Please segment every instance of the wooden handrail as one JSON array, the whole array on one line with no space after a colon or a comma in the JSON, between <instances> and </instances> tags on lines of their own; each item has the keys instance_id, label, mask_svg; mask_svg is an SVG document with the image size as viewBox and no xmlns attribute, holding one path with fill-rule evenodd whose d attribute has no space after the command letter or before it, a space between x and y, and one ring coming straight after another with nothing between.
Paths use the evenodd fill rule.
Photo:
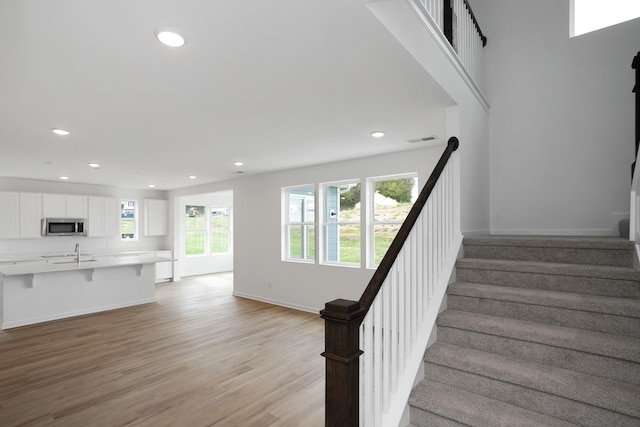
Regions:
<instances>
[{"instance_id":1,"label":"wooden handrail","mask_svg":"<svg viewBox=\"0 0 640 427\"><path fill-rule=\"evenodd\" d=\"M444 15L443 32L448 41L453 45L453 25L452 21L453 17L453 11L452 0L443 0L444 4ZM468 11L474 25L482 42L483 48L487 43L487 39L484 35L482 31L470 5L467 0L463 0L463 3Z\"/></svg>"},{"instance_id":2,"label":"wooden handrail","mask_svg":"<svg viewBox=\"0 0 640 427\"><path fill-rule=\"evenodd\" d=\"M433 190L452 153L459 147L459 140L455 137L451 137L446 148L406 218L372 277L367 287L359 300L361 309L366 313L369 309L379 290L392 267L394 262L401 250L411 230L415 224L422 210Z\"/></svg>"},{"instance_id":3,"label":"wooden handrail","mask_svg":"<svg viewBox=\"0 0 640 427\"><path fill-rule=\"evenodd\" d=\"M370 281L359 301L339 299L326 303L325 308L320 313L325 322L325 350L322 354L325 358L326 370L325 393L325 427L357 427L359 423L359 357L363 353L360 349L359 328L402 248L439 179L453 152L457 150L460 141L455 137L451 137L443 153Z\"/></svg>"},{"instance_id":4,"label":"wooden handrail","mask_svg":"<svg viewBox=\"0 0 640 427\"><path fill-rule=\"evenodd\" d=\"M470 5L467 0L463 0L467 10L468 10L474 24L474 25L478 32L483 44L483 48L487 43L487 38L484 36L482 31Z\"/></svg>"},{"instance_id":5,"label":"wooden handrail","mask_svg":"<svg viewBox=\"0 0 640 427\"><path fill-rule=\"evenodd\" d=\"M635 94L635 153L634 162L632 165L632 178L633 178L635 167L635 158L637 157L640 144L640 50L633 59L631 67L636 70L635 84L632 92L636 93Z\"/></svg>"}]
</instances>

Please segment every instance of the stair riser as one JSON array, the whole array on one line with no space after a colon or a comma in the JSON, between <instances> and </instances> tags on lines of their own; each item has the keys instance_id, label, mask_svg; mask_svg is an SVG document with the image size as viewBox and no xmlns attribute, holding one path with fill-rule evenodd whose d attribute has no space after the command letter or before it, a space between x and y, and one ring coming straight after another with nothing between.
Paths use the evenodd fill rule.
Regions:
<instances>
[{"instance_id":1,"label":"stair riser","mask_svg":"<svg viewBox=\"0 0 640 427\"><path fill-rule=\"evenodd\" d=\"M575 371L640 385L640 363L632 362L560 347L524 341L516 339L443 326L438 325L438 341L489 352L500 354L505 356Z\"/></svg>"},{"instance_id":2,"label":"stair riser","mask_svg":"<svg viewBox=\"0 0 640 427\"><path fill-rule=\"evenodd\" d=\"M464 245L464 254L465 258L476 258L504 260L561 263L588 265L599 265L621 267L633 267L633 251L629 250L596 249L574 248L555 248L533 247L505 246L477 245Z\"/></svg>"},{"instance_id":3,"label":"stair riser","mask_svg":"<svg viewBox=\"0 0 640 427\"><path fill-rule=\"evenodd\" d=\"M424 410L410 406L410 417L412 425L420 427L466 427L468 424L462 424L447 418L445 418L433 413L424 411Z\"/></svg>"},{"instance_id":4,"label":"stair riser","mask_svg":"<svg viewBox=\"0 0 640 427\"><path fill-rule=\"evenodd\" d=\"M639 425L640 419L634 418L618 413L566 398L475 374L430 363L425 364L425 376L429 379L454 386L495 399L574 423L585 426L599 427L604 426L630 427Z\"/></svg>"},{"instance_id":5,"label":"stair riser","mask_svg":"<svg viewBox=\"0 0 640 427\"><path fill-rule=\"evenodd\" d=\"M554 325L634 337L640 337L640 319L636 318L606 314L535 305L453 295L447 295L447 304L449 309L517 319Z\"/></svg>"},{"instance_id":6,"label":"stair riser","mask_svg":"<svg viewBox=\"0 0 640 427\"><path fill-rule=\"evenodd\" d=\"M537 273L517 272L498 270L491 270L457 267L456 272L456 277L458 281L536 289L585 294L640 299L640 283L634 281L596 278Z\"/></svg>"}]
</instances>

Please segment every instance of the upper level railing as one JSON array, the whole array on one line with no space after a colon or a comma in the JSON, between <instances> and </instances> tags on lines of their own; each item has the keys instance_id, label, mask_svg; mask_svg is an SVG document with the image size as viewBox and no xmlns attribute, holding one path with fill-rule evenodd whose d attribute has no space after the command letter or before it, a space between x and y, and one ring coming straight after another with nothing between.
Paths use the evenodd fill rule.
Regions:
<instances>
[{"instance_id":1,"label":"upper level railing","mask_svg":"<svg viewBox=\"0 0 640 427\"><path fill-rule=\"evenodd\" d=\"M359 301L337 300L327 303L321 314L325 321L326 386L325 425L341 427L397 425L401 418L420 364L455 262L461 242L459 207L459 158L454 153L458 147L458 139L452 136L440 159L361 297Z\"/></svg>"},{"instance_id":2,"label":"upper level railing","mask_svg":"<svg viewBox=\"0 0 640 427\"><path fill-rule=\"evenodd\" d=\"M635 153L637 158L640 144L640 50L633 59L632 64L632 69L635 69L635 84L633 90L635 94ZM633 178L635 167L635 160L632 166L632 176Z\"/></svg>"},{"instance_id":3,"label":"upper level railing","mask_svg":"<svg viewBox=\"0 0 640 427\"><path fill-rule=\"evenodd\" d=\"M407 0L414 8L429 16L436 27L448 41L462 67L480 91L484 85L484 69L483 48L487 43L487 39L484 35L474 14L467 0Z\"/></svg>"},{"instance_id":4,"label":"upper level railing","mask_svg":"<svg viewBox=\"0 0 640 427\"><path fill-rule=\"evenodd\" d=\"M640 261L640 173L634 173L639 157L640 135L640 50L632 61L632 67L636 72L635 85L633 89L635 93L635 153L636 157L632 165L632 177L630 209L629 239L635 243L636 247L636 258Z\"/></svg>"}]
</instances>

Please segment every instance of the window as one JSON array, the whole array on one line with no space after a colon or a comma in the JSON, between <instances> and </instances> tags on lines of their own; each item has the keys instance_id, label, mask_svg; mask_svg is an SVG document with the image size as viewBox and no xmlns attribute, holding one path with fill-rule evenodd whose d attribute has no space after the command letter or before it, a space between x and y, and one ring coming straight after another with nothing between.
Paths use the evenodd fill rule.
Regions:
<instances>
[{"instance_id":1,"label":"window","mask_svg":"<svg viewBox=\"0 0 640 427\"><path fill-rule=\"evenodd\" d=\"M315 188L312 186L304 186L284 189L284 195L285 207L284 211L285 215L284 222L284 259L302 261L315 261Z\"/></svg>"},{"instance_id":2,"label":"window","mask_svg":"<svg viewBox=\"0 0 640 427\"><path fill-rule=\"evenodd\" d=\"M417 198L418 192L417 178L415 174L399 176L374 178L369 179L368 185L369 203L369 231L368 239L369 245L368 252L369 256L368 263L369 267L376 267L382 259L414 203Z\"/></svg>"},{"instance_id":3,"label":"window","mask_svg":"<svg viewBox=\"0 0 640 427\"><path fill-rule=\"evenodd\" d=\"M230 240L231 234L230 235L231 226L230 207L215 206L210 209L210 254L216 254L229 253L231 250Z\"/></svg>"},{"instance_id":4,"label":"window","mask_svg":"<svg viewBox=\"0 0 640 427\"><path fill-rule=\"evenodd\" d=\"M120 220L121 240L137 240L137 214L136 201L132 200L121 200L121 215Z\"/></svg>"},{"instance_id":5,"label":"window","mask_svg":"<svg viewBox=\"0 0 640 427\"><path fill-rule=\"evenodd\" d=\"M204 255L206 248L206 213L205 206L187 205L185 207L185 251L186 255Z\"/></svg>"},{"instance_id":6,"label":"window","mask_svg":"<svg viewBox=\"0 0 640 427\"><path fill-rule=\"evenodd\" d=\"M184 246L186 255L213 255L230 253L232 249L231 244L232 231L231 226L231 207L225 206L186 205L184 218L185 230L185 239Z\"/></svg>"},{"instance_id":7,"label":"window","mask_svg":"<svg viewBox=\"0 0 640 427\"><path fill-rule=\"evenodd\" d=\"M636 0L571 0L570 27L570 36L573 37L594 31L640 17L640 3Z\"/></svg>"},{"instance_id":8,"label":"window","mask_svg":"<svg viewBox=\"0 0 640 427\"><path fill-rule=\"evenodd\" d=\"M360 199L360 184L357 180L347 182L323 184L324 203L323 207L324 211L323 221L324 225L324 235L323 244L324 250L323 257L325 263L334 263L360 266L361 256L361 230Z\"/></svg>"},{"instance_id":9,"label":"window","mask_svg":"<svg viewBox=\"0 0 640 427\"><path fill-rule=\"evenodd\" d=\"M324 264L353 267L364 267L375 268L381 261L418 197L419 191L416 173L405 173L395 175L366 178L366 186L356 179L319 184L318 213L315 212L316 203L313 185L282 188L283 223L282 242L282 259L288 261L320 262ZM361 207L361 201L365 202L366 210ZM316 228L318 237L316 243Z\"/></svg>"}]
</instances>

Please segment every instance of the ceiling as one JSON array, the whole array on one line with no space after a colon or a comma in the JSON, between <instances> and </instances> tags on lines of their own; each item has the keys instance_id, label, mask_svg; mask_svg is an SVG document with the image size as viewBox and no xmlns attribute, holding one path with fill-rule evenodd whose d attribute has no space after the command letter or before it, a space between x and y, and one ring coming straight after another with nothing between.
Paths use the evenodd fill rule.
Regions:
<instances>
[{"instance_id":1,"label":"ceiling","mask_svg":"<svg viewBox=\"0 0 640 427\"><path fill-rule=\"evenodd\" d=\"M420 147L425 143L411 144L405 140L434 135L444 139L444 110L452 101L366 7L365 0L108 0L0 1L0 176L56 181L67 175L70 182L140 188L172 189L233 178L239 173L254 174ZM154 36L163 29L178 31L187 39L182 48L165 47ZM72 133L61 137L50 132L57 127ZM378 140L369 134L380 129L387 134ZM92 161L101 164L96 170L88 166Z\"/></svg>"}]
</instances>

